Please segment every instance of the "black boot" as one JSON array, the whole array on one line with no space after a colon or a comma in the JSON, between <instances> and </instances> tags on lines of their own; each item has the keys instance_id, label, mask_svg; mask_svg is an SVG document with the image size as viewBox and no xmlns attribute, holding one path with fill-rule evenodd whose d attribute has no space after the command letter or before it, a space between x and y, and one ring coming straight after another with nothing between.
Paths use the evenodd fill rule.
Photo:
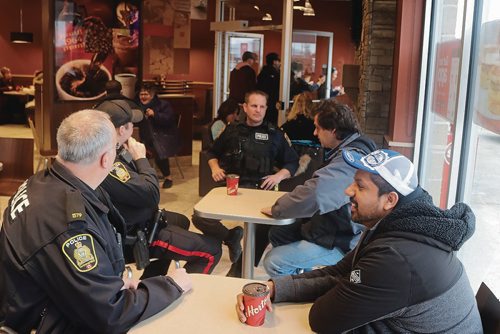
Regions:
<instances>
[{"instance_id":1,"label":"black boot","mask_svg":"<svg viewBox=\"0 0 500 334\"><path fill-rule=\"evenodd\" d=\"M237 261L232 264L230 269L226 275L226 277L232 277L241 278L242 276L242 259L241 254L240 256L237 260Z\"/></svg>"},{"instance_id":2,"label":"black boot","mask_svg":"<svg viewBox=\"0 0 500 334\"><path fill-rule=\"evenodd\" d=\"M243 236L243 228L239 226L236 227L229 230L227 238L224 240L224 244L228 246L229 252L229 257L231 262L233 263L239 259L237 258L241 258L242 249L241 244L241 240Z\"/></svg>"}]
</instances>

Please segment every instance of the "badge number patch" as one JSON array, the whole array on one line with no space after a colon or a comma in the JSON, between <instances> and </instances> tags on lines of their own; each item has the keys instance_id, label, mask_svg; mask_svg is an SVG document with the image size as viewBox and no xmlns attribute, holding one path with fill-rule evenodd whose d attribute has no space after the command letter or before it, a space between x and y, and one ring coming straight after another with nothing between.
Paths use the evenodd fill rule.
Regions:
<instances>
[{"instance_id":1,"label":"badge number patch","mask_svg":"<svg viewBox=\"0 0 500 334\"><path fill-rule=\"evenodd\" d=\"M109 173L111 176L117 179L123 183L125 183L131 178L129 173L125 166L120 162L114 162L113 167Z\"/></svg>"},{"instance_id":2,"label":"badge number patch","mask_svg":"<svg viewBox=\"0 0 500 334\"><path fill-rule=\"evenodd\" d=\"M255 139L258 140L266 141L269 140L269 135L266 133L260 133L256 132L255 135Z\"/></svg>"},{"instance_id":3,"label":"badge number patch","mask_svg":"<svg viewBox=\"0 0 500 334\"><path fill-rule=\"evenodd\" d=\"M65 256L76 269L81 272L87 272L95 268L98 263L98 259L95 252L93 237L89 234L80 234L66 240L62 246L62 250Z\"/></svg>"}]
</instances>

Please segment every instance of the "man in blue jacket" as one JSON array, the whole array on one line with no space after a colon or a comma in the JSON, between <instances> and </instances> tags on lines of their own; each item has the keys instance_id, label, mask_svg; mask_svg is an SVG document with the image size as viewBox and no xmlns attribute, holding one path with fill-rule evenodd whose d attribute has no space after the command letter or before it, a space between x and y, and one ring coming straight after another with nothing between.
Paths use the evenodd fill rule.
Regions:
<instances>
[{"instance_id":1,"label":"man in blue jacket","mask_svg":"<svg viewBox=\"0 0 500 334\"><path fill-rule=\"evenodd\" d=\"M278 199L272 207L263 209L264 213L280 219L297 218L296 223L285 226L275 226L271 228L269 235L273 248L265 257L264 264L266 271L271 277L283 275L289 275L321 265L332 265L336 263L355 246L364 227L351 221L349 197L342 192L352 181L356 169L347 164L342 158L342 151L352 149L367 154L376 148L375 142L360 133L355 115L349 107L332 100L325 100L316 107L319 111L314 120L315 128L314 134L318 137L321 144L327 151L325 164L313 174L313 177Z\"/></svg>"}]
</instances>

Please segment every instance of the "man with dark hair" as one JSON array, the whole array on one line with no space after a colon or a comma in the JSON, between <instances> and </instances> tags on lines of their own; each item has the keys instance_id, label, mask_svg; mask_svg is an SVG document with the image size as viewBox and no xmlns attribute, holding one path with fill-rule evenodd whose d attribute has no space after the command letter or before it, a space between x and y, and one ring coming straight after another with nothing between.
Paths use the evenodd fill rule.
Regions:
<instances>
[{"instance_id":1,"label":"man with dark hair","mask_svg":"<svg viewBox=\"0 0 500 334\"><path fill-rule=\"evenodd\" d=\"M349 107L331 100L324 101L318 106L314 121L315 127L314 135L318 137L321 144L326 150L326 161L323 167L317 170L309 180L283 196L270 208L265 208L261 211L278 219L297 218L296 223L285 226L275 226L271 228L269 235L273 249L265 255L264 266L270 277L293 274L303 270L309 270L314 266L335 264L348 252L355 246L363 229L362 225L351 222L349 198L342 192L352 181L355 169L346 164L342 158L342 150L353 149L365 154L373 151L376 147L375 143L369 138L361 135L355 115Z\"/></svg>"},{"instance_id":2,"label":"man with dark hair","mask_svg":"<svg viewBox=\"0 0 500 334\"><path fill-rule=\"evenodd\" d=\"M238 63L235 67L230 74L229 87L230 93L229 97L239 103L244 103L245 94L256 89L256 75L255 71L252 67L257 59L257 57L255 53L249 51L245 51L242 56L242 62Z\"/></svg>"},{"instance_id":3,"label":"man with dark hair","mask_svg":"<svg viewBox=\"0 0 500 334\"><path fill-rule=\"evenodd\" d=\"M253 91L246 94L245 101L243 108L247 118L244 123L229 124L208 151L209 157L208 163L212 172L212 178L217 182L224 181L227 174L236 174L240 175L239 183L241 187L267 189L272 189L283 180L293 175L298 167L298 157L281 130L264 121L266 107L267 95L260 91ZM230 260L235 264L230 272L230 276L241 276L241 247L240 243L243 233L242 228L238 227L229 230L217 220L202 218L193 214L192 223L205 234L213 236L222 241L229 247ZM264 250L267 243L267 226L259 224L257 226L256 248ZM256 259L260 259L261 254L256 253Z\"/></svg>"},{"instance_id":4,"label":"man with dark hair","mask_svg":"<svg viewBox=\"0 0 500 334\"><path fill-rule=\"evenodd\" d=\"M303 64L299 62L291 62L291 71L290 92L289 97L291 100L295 96L299 94L304 92L308 92L312 90L311 86L304 80L303 75Z\"/></svg>"},{"instance_id":5,"label":"man with dark hair","mask_svg":"<svg viewBox=\"0 0 500 334\"><path fill-rule=\"evenodd\" d=\"M24 182L10 201L4 214L0 240L0 332L37 333L125 333L133 326L161 311L191 288L191 280L183 268L173 271L171 275L153 277L140 281L121 276L125 269L120 237L109 222L109 215L115 211L106 193L98 188L112 168L116 152L116 131L107 114L96 110L83 110L74 113L63 120L57 130L58 155L51 168L37 173Z\"/></svg>"},{"instance_id":6,"label":"man with dark hair","mask_svg":"<svg viewBox=\"0 0 500 334\"><path fill-rule=\"evenodd\" d=\"M106 112L110 117L116 129L118 147L115 161L109 174L101 185L110 196L111 200L125 220L126 235L132 240L131 244L125 243L125 253L127 260L131 262L132 247L141 240L137 236L144 232L152 242L146 245L146 251L149 245L149 254L146 253L146 258L158 258L145 267L141 279L166 274L172 259L186 261L185 268L188 273L211 273L221 257L221 243L214 238L188 231L190 223L188 218L178 213L162 210L159 221L155 222L160 196L158 179L155 171L146 158L146 150L143 144L131 137L133 124L142 120L143 114L139 111L130 109L124 101L118 100L103 101L98 110ZM155 223L159 224L155 232Z\"/></svg>"},{"instance_id":7,"label":"man with dark hair","mask_svg":"<svg viewBox=\"0 0 500 334\"><path fill-rule=\"evenodd\" d=\"M129 105L131 109L141 111L140 106L133 100L127 97L122 94L122 85L119 81L115 80L110 80L106 82L105 87L106 94L93 106L94 109L98 109L99 105L105 101L116 100L120 100L125 101Z\"/></svg>"},{"instance_id":8,"label":"man with dark hair","mask_svg":"<svg viewBox=\"0 0 500 334\"><path fill-rule=\"evenodd\" d=\"M272 52L266 55L266 65L262 67L262 69L257 77L257 89L258 89L268 94L268 108L266 112L265 120L275 125L277 124L278 118L278 111L276 107L276 103L279 99L280 71L280 59L277 53Z\"/></svg>"},{"instance_id":9,"label":"man with dark hair","mask_svg":"<svg viewBox=\"0 0 500 334\"><path fill-rule=\"evenodd\" d=\"M415 168L410 160L396 152L388 150L379 150L366 155L353 151L343 151L342 155L345 162L357 170L353 182L345 191L350 200L352 219L367 228L354 250L348 254L336 265L327 267L298 275L272 278L268 283L271 299L275 302L295 301L315 301L309 313L309 324L314 332L329 333L482 333L482 326L474 295L463 266L455 254L475 230L475 216L465 203L458 203L448 210L443 210L435 206L430 195L419 186ZM245 321L242 298L239 294L237 304L237 313L241 322Z\"/></svg>"}]
</instances>

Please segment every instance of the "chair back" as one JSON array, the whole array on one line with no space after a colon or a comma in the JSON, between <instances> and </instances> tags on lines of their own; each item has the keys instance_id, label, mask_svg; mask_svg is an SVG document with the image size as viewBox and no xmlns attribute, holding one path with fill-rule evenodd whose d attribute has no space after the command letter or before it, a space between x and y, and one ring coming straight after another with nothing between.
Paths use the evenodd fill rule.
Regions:
<instances>
[{"instance_id":1,"label":"chair back","mask_svg":"<svg viewBox=\"0 0 500 334\"><path fill-rule=\"evenodd\" d=\"M201 145L202 145L201 149L203 150L207 150L212 146L214 141L212 137L211 129L210 128L212 124L212 122L208 124L202 126L201 133Z\"/></svg>"},{"instance_id":2,"label":"chair back","mask_svg":"<svg viewBox=\"0 0 500 334\"><path fill-rule=\"evenodd\" d=\"M476 300L482 323L483 329L484 334L500 334L500 301L493 293L483 281L476 295Z\"/></svg>"},{"instance_id":3,"label":"chair back","mask_svg":"<svg viewBox=\"0 0 500 334\"><path fill-rule=\"evenodd\" d=\"M33 119L32 121L31 117L28 117L28 121L30 129L31 129L34 141L34 144L37 151L40 152L40 148L41 148L39 139L38 135L34 126Z\"/></svg>"}]
</instances>

